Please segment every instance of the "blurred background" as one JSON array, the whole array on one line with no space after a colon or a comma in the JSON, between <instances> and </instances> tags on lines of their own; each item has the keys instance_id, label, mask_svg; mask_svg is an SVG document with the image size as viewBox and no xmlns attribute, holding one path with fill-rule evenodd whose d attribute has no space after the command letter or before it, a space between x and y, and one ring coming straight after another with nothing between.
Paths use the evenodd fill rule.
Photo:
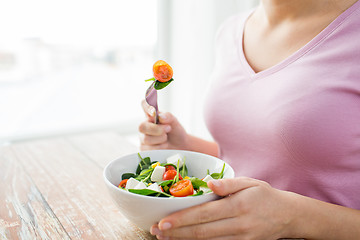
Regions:
<instances>
[{"instance_id":1,"label":"blurred background","mask_svg":"<svg viewBox=\"0 0 360 240\"><path fill-rule=\"evenodd\" d=\"M150 83L145 83L144 80L152 77L152 64L159 59L167 61L174 69L174 82L159 92L159 107L161 111L171 111L182 123L189 133L211 139L204 125L202 107L206 89L214 62L214 40L217 29L227 17L253 8L258 4L258 0L112 0L14 0L0 2L0 144L27 139L110 129L122 134L135 144L138 144L137 131L139 123L145 119L140 104Z\"/></svg>"}]
</instances>

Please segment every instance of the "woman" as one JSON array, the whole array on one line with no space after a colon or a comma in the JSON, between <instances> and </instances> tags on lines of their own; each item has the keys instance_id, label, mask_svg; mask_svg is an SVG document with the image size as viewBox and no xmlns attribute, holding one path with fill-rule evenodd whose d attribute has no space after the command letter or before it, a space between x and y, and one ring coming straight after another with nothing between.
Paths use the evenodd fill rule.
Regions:
<instances>
[{"instance_id":1,"label":"woman","mask_svg":"<svg viewBox=\"0 0 360 240\"><path fill-rule=\"evenodd\" d=\"M218 156L226 161L235 169L237 178L209 182L209 186L216 194L227 197L172 214L152 227L151 233L161 239L267 239L290 238L323 239L360 239L360 42L360 2L352 0L262 0L260 5L251 13L230 18L220 29L217 37L216 60L212 90L209 95L205 112L207 125L216 142L209 142L187 134L175 117L169 113L160 113L160 125L151 124L155 111L143 101L143 107L149 118L138 127L142 134L141 149L182 149L196 151Z\"/></svg>"}]
</instances>

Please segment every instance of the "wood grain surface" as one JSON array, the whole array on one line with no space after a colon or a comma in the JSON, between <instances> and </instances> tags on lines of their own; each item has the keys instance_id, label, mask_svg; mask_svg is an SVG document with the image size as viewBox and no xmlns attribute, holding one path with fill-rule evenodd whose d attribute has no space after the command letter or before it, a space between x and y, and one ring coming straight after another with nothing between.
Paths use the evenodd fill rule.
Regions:
<instances>
[{"instance_id":1,"label":"wood grain surface","mask_svg":"<svg viewBox=\"0 0 360 240\"><path fill-rule=\"evenodd\" d=\"M0 148L0 239L156 239L148 233L139 229L127 220L119 211L107 191L103 179L102 172L107 163L123 155L137 151L136 147L131 144L115 132L99 132L86 134L36 140L12 144Z\"/></svg>"}]
</instances>

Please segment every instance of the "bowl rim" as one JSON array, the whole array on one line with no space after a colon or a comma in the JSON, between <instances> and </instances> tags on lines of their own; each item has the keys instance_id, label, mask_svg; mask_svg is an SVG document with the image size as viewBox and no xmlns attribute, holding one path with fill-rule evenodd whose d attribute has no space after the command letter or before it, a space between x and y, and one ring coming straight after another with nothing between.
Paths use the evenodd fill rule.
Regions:
<instances>
[{"instance_id":1,"label":"bowl rim","mask_svg":"<svg viewBox=\"0 0 360 240\"><path fill-rule=\"evenodd\" d=\"M120 156L117 158L111 161L104 167L103 172L103 177L106 184L111 188L116 191L118 191L122 194L123 194L135 197L142 198L150 200L151 199L155 199L158 201L183 201L188 200L194 198L200 201L202 199L213 198L217 196L219 196L213 193L213 192L197 196L181 197L166 198L164 197L156 197L137 194L126 191L119 188L112 184L106 176L106 173L111 165L115 162L119 160L121 158L140 153L141 154L145 154L149 152L161 151L164 152L169 152L188 153L201 155L205 155L209 157L214 158L224 163L225 163L225 167L226 171L231 171L230 174L232 171L232 177L230 178L234 178L234 171L232 167L227 163L221 159L217 157L203 153L192 151L185 150L167 149L161 149L157 150L148 150L135 152L128 154Z\"/></svg>"}]
</instances>

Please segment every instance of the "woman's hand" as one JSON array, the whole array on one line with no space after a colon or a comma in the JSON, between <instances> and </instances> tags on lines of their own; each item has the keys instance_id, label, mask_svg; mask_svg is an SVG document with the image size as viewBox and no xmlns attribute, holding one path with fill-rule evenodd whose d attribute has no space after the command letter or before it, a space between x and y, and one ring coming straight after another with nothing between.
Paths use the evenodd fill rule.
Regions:
<instances>
[{"instance_id":1,"label":"woman's hand","mask_svg":"<svg viewBox=\"0 0 360 240\"><path fill-rule=\"evenodd\" d=\"M265 182L249 178L241 177L240 178L217 180L209 182L209 186L216 194L226 197L219 200L210 202L177 212L161 220L158 225L154 225L151 229L152 235L157 235L158 239L245 239L276 239L288 236L285 230L292 221L293 216L292 212L294 208L290 207L289 193L275 189Z\"/></svg>"},{"instance_id":2,"label":"woman's hand","mask_svg":"<svg viewBox=\"0 0 360 240\"><path fill-rule=\"evenodd\" d=\"M143 99L142 103L142 107L144 111L147 116L147 121L142 122L139 127L139 131L141 134L140 140L141 142L140 150L164 149L175 149L188 150L188 135L182 126L174 116L170 113L159 113L159 124L154 124L155 113L155 109L144 101Z\"/></svg>"}]
</instances>

